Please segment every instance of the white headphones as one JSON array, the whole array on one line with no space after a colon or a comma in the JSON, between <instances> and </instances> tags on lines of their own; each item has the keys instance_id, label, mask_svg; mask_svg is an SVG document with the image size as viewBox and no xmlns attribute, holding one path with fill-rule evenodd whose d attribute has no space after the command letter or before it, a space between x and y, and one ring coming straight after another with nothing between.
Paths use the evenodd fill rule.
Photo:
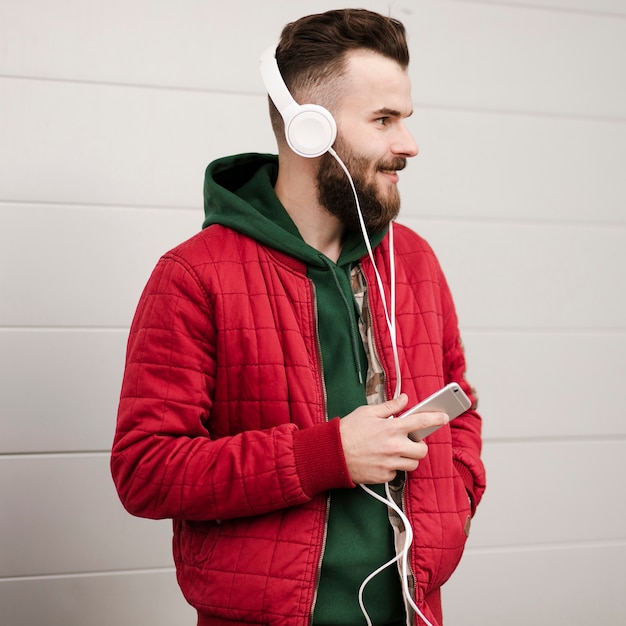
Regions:
<instances>
[{"instance_id":1,"label":"white headphones","mask_svg":"<svg viewBox=\"0 0 626 626\"><path fill-rule=\"evenodd\" d=\"M331 113L324 107L313 104L307 104L301 105L295 102L282 77L275 56L276 47L272 46L263 53L260 59L261 74L268 94L284 120L286 140L290 148L297 154L303 157L312 158L319 157L330 149L335 141L337 133L336 123Z\"/></svg>"}]
</instances>

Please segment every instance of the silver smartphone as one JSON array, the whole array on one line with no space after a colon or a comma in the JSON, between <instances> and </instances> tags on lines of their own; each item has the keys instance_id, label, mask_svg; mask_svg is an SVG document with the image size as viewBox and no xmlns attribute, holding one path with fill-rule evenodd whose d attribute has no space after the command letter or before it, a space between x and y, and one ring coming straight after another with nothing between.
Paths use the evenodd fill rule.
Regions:
<instances>
[{"instance_id":1,"label":"silver smartphone","mask_svg":"<svg viewBox=\"0 0 626 626\"><path fill-rule=\"evenodd\" d=\"M470 408L472 402L457 383L451 383L420 402L400 415L399 418L403 418L416 412L439 411L446 413L450 421ZM411 432L408 437L416 441L422 440L440 427L440 425L430 427Z\"/></svg>"}]
</instances>

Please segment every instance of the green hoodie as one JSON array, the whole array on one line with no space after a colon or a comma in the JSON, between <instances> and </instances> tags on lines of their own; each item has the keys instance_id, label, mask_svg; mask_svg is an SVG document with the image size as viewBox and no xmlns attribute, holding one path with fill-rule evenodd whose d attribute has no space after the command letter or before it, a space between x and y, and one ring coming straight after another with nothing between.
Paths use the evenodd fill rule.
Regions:
<instances>
[{"instance_id":1,"label":"green hoodie","mask_svg":"<svg viewBox=\"0 0 626 626\"><path fill-rule=\"evenodd\" d=\"M323 365L328 418L345 415L366 402L364 381L367 373L367 359L358 328L359 310L351 287L350 270L367 252L361 233L348 233L337 264L306 243L274 192L278 168L277 157L272 155L244 154L215 160L207 167L204 188L205 214L204 228L214 223L226 226L304 262L315 289L319 341ZM357 488L331 491L327 536L314 616L314 624L362 624L364 620L358 604L358 589L367 576L394 556L392 533L385 506ZM397 569L391 566L368 584L365 594L366 608L374 624L404 623L404 612ZM385 232L372 236L371 247L378 246Z\"/></svg>"}]
</instances>

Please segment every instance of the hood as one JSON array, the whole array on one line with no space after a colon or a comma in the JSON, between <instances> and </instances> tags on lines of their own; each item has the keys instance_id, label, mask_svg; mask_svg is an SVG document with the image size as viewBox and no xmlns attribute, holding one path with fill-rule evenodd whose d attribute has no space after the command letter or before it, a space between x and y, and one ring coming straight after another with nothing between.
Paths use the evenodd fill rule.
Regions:
<instances>
[{"instance_id":1,"label":"hood","mask_svg":"<svg viewBox=\"0 0 626 626\"><path fill-rule=\"evenodd\" d=\"M206 170L204 186L204 203L205 217L203 229L215 223L228 227L252 238L262 244L278 250L313 266L327 269L329 261L325 256L303 240L296 226L274 192L274 186L278 172L278 159L276 155L250 153L221 158L209 164ZM344 266L354 263L367 253L361 232L348 234L337 265ZM373 236L371 242L372 247L377 246L386 234L386 230Z\"/></svg>"}]
</instances>

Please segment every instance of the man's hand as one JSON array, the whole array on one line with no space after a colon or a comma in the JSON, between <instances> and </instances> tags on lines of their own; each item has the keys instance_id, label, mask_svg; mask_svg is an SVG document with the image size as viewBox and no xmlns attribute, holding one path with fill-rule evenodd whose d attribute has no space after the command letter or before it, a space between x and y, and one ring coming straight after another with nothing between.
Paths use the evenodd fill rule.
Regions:
<instances>
[{"instance_id":1,"label":"man's hand","mask_svg":"<svg viewBox=\"0 0 626 626\"><path fill-rule=\"evenodd\" d=\"M388 419L389 417L400 413L407 403L408 397L402 393L398 398L381 404L360 406L340 420L340 432L347 465L352 481L356 484L380 484L393 480L397 471L414 471L421 460L427 455L428 447L423 441L415 442L407 437L410 432L434 425L446 424L449 418L445 413L437 412L417 413L402 419Z\"/></svg>"}]
</instances>

